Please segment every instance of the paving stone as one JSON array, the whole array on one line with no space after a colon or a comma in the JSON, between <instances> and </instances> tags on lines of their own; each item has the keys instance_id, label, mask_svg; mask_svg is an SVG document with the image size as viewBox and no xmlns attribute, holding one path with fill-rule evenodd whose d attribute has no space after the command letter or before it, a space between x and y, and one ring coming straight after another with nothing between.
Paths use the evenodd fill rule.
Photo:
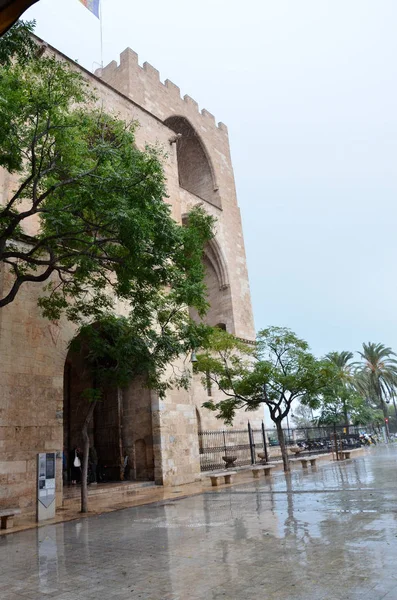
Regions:
<instances>
[{"instance_id":1,"label":"paving stone","mask_svg":"<svg viewBox=\"0 0 397 600\"><path fill-rule=\"evenodd\" d=\"M255 598L273 600L397 600L397 580L394 576L397 559L397 529L395 500L397 496L397 447L379 447L347 464L327 464L306 476L298 470L288 477L278 472L270 486L267 482L253 486L251 482L231 487L215 494L211 492L179 500L172 505L141 506L88 519L50 526L40 530L23 532L0 538L0 599L5 600L232 600Z\"/></svg>"}]
</instances>

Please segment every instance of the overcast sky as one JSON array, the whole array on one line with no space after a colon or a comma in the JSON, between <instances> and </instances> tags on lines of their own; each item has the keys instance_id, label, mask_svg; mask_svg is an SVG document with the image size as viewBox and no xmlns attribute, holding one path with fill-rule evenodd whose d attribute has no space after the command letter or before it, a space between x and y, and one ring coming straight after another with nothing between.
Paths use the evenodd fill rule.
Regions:
<instances>
[{"instance_id":1,"label":"overcast sky","mask_svg":"<svg viewBox=\"0 0 397 600\"><path fill-rule=\"evenodd\" d=\"M155 0L144 2L132 0L103 0L104 64L116 59L127 45L138 53L141 64L146 60L159 69L163 82L167 77L228 126L239 200L242 212L255 319L257 329L270 325L289 326L307 340L318 355L334 350L357 350L363 341L382 342L397 349L396 239L397 51L397 2L393 0L198 0ZM101 61L99 22L78 0L42 0L24 15L38 20L36 33L90 70Z\"/></svg>"}]
</instances>

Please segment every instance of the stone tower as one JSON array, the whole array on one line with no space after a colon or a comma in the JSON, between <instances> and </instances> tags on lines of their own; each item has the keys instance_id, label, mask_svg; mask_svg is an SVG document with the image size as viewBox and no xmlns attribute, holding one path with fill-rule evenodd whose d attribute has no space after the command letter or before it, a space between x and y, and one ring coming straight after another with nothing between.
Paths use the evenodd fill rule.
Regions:
<instances>
[{"instance_id":1,"label":"stone tower","mask_svg":"<svg viewBox=\"0 0 397 600\"><path fill-rule=\"evenodd\" d=\"M138 62L138 55L128 48L121 54L119 65L114 61L96 73L102 80L148 112L170 130L167 149L171 155L167 173L170 199L176 217L179 221L192 205L203 202L207 210L217 218L217 233L215 241L208 250L206 255L207 279L211 307L208 319L211 325L225 324L228 331L246 339L254 339L255 335L240 213L237 202L233 170L231 160L227 127L222 123L217 124L213 115L205 109L200 112L197 103L187 95L182 98L178 87L167 79L164 84L160 81L159 72L145 61L142 68ZM152 131L145 130L147 140L154 137Z\"/></svg>"},{"instance_id":2,"label":"stone tower","mask_svg":"<svg viewBox=\"0 0 397 600\"><path fill-rule=\"evenodd\" d=\"M197 103L188 96L181 97L179 88L167 79L163 85L156 69L146 63L141 67L136 53L127 48L121 55L119 65L114 61L94 75L72 62L73 68L78 69L96 92L99 105L127 121L137 120L136 143L141 150L148 144L158 144L167 151L164 166L167 181L168 199L174 219L181 223L192 206L200 204L217 219L215 239L207 246L205 254L206 280L210 309L206 318L211 325L217 325L242 338L253 341L255 335L241 221L237 200L226 125L218 123L207 110L199 111ZM77 332L70 322L50 323L42 318L36 302L42 291L35 285L27 284L13 303L0 311L0 446L2 450L0 461L0 506L20 506L26 514L34 513L36 486L35 473L36 453L46 451L58 451L58 506L62 503L61 452L68 451L79 442L81 389L84 385L84 368L68 353L68 344ZM199 430L224 428L225 426L200 406L214 391L203 387L199 379L195 379L190 391L171 390L163 401L136 380L122 395L116 390L109 390L106 409L100 408L95 417L96 437L99 454L111 451L109 444L118 431L117 447L122 446L131 458L133 477L176 486L200 478ZM4 202L14 183L6 173L0 172L0 202ZM246 427L248 415L241 412L236 419L235 427ZM47 52L54 54L61 60L70 60L55 49L47 46ZM250 421L259 424L262 415L250 412Z\"/></svg>"}]
</instances>

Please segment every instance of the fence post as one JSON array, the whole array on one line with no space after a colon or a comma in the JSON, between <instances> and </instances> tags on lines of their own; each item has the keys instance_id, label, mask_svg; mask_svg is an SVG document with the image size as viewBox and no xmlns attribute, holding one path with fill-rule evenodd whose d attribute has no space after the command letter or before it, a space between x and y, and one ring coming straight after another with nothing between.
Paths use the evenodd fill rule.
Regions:
<instances>
[{"instance_id":1,"label":"fence post","mask_svg":"<svg viewBox=\"0 0 397 600\"><path fill-rule=\"evenodd\" d=\"M263 445L265 457L266 464L268 461L268 453L266 439L266 435L265 430L264 423L262 420L262 427L261 425L262 431Z\"/></svg>"},{"instance_id":2,"label":"fence post","mask_svg":"<svg viewBox=\"0 0 397 600\"><path fill-rule=\"evenodd\" d=\"M253 438L252 428L251 427L250 422L248 422L248 431L250 447L251 459L251 463L254 464L255 464L255 446Z\"/></svg>"}]
</instances>

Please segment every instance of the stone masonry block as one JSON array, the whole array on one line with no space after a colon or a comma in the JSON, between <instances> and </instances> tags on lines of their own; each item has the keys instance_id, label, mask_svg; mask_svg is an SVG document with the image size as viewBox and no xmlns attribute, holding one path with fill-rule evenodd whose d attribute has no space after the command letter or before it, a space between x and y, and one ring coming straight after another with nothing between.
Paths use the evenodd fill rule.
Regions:
<instances>
[{"instance_id":1,"label":"stone masonry block","mask_svg":"<svg viewBox=\"0 0 397 600\"><path fill-rule=\"evenodd\" d=\"M215 125L215 117L210 112L205 109L204 108L201 112L202 115L212 123Z\"/></svg>"},{"instance_id":2,"label":"stone masonry block","mask_svg":"<svg viewBox=\"0 0 397 600\"><path fill-rule=\"evenodd\" d=\"M169 91L171 93L178 97L180 97L180 88L171 81L168 79L166 79L164 84Z\"/></svg>"},{"instance_id":3,"label":"stone masonry block","mask_svg":"<svg viewBox=\"0 0 397 600\"><path fill-rule=\"evenodd\" d=\"M226 133L228 133L228 128L223 122L219 122L218 124L218 128L222 131Z\"/></svg>"},{"instance_id":4,"label":"stone masonry block","mask_svg":"<svg viewBox=\"0 0 397 600\"><path fill-rule=\"evenodd\" d=\"M120 55L120 65L122 66L130 64L138 64L138 54L130 48L128 46Z\"/></svg>"},{"instance_id":5,"label":"stone masonry block","mask_svg":"<svg viewBox=\"0 0 397 600\"><path fill-rule=\"evenodd\" d=\"M107 65L103 68L101 70L101 75L108 75L113 72L117 69L117 62L114 60Z\"/></svg>"},{"instance_id":6,"label":"stone masonry block","mask_svg":"<svg viewBox=\"0 0 397 600\"><path fill-rule=\"evenodd\" d=\"M199 109L198 103L192 98L188 95L184 95L183 99L188 105L192 107L198 111Z\"/></svg>"},{"instance_id":7,"label":"stone masonry block","mask_svg":"<svg viewBox=\"0 0 397 600\"><path fill-rule=\"evenodd\" d=\"M159 82L160 78L160 75L158 70L149 63L148 62L144 62L143 64L143 68L147 75L154 79L158 80Z\"/></svg>"},{"instance_id":8,"label":"stone masonry block","mask_svg":"<svg viewBox=\"0 0 397 600\"><path fill-rule=\"evenodd\" d=\"M26 473L26 461L0 461L0 474L7 474Z\"/></svg>"}]
</instances>

